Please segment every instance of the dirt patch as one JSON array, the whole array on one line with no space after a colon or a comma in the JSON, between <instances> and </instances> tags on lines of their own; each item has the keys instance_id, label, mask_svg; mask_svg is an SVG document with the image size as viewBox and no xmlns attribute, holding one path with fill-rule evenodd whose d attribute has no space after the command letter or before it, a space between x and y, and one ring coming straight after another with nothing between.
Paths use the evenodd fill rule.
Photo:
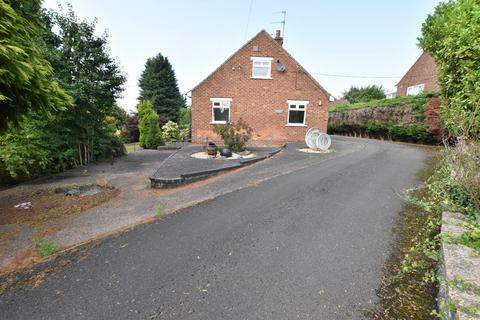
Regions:
<instances>
[{"instance_id":1,"label":"dirt patch","mask_svg":"<svg viewBox=\"0 0 480 320\"><path fill-rule=\"evenodd\" d=\"M40 263L29 269L24 269L17 272L12 272L10 271L17 270L17 268L9 268L10 272L0 274L0 295L10 288L18 286L25 286L38 287L44 280L48 274L59 270L70 264L80 261L87 258L92 249L98 245L99 241L92 241L88 243L69 250L61 254L41 259L39 258L32 258L34 249L28 249L23 254L26 260L28 258L31 265L35 262Z\"/></svg>"},{"instance_id":2,"label":"dirt patch","mask_svg":"<svg viewBox=\"0 0 480 320\"><path fill-rule=\"evenodd\" d=\"M119 189L109 186L94 185L99 193L88 195L81 193L73 195L66 195L65 192L60 192L54 188L36 190L29 192L23 192L16 194L7 194L0 197L0 225L13 224L17 224L33 226L64 216L78 213L94 207L111 199L119 194ZM31 203L31 207L27 209L19 208L14 206L23 203Z\"/></svg>"}]
</instances>

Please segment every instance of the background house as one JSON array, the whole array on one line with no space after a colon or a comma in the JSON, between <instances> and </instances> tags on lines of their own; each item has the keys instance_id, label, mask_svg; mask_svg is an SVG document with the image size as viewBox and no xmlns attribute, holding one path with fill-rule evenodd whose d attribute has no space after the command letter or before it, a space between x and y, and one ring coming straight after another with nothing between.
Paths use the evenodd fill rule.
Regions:
<instances>
[{"instance_id":1,"label":"background house","mask_svg":"<svg viewBox=\"0 0 480 320\"><path fill-rule=\"evenodd\" d=\"M191 94L192 114L192 143L203 143L208 139L221 142L219 138L212 130L214 125L220 125L230 122L236 122L241 118L249 124L253 130L251 144L262 145L268 145L281 143L289 141L303 141L306 131L311 127L318 127L326 133L328 120L328 108L330 94L282 47L283 39L278 30L274 40L266 31L262 30L229 58L223 64L192 90Z\"/></svg>"},{"instance_id":2,"label":"background house","mask_svg":"<svg viewBox=\"0 0 480 320\"><path fill-rule=\"evenodd\" d=\"M421 92L432 92L440 90L437 80L437 66L434 60L429 54L424 52L417 60L402 78L397 85L397 90L396 95L398 96L415 95Z\"/></svg>"}]
</instances>

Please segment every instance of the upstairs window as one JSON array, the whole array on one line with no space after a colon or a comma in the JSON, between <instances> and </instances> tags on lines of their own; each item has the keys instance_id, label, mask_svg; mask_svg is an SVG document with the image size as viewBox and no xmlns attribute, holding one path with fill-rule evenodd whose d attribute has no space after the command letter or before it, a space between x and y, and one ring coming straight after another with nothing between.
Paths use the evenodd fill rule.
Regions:
<instances>
[{"instance_id":1,"label":"upstairs window","mask_svg":"<svg viewBox=\"0 0 480 320\"><path fill-rule=\"evenodd\" d=\"M273 58L267 57L251 57L252 63L252 74L251 78L258 79L271 79L271 66Z\"/></svg>"},{"instance_id":2,"label":"upstairs window","mask_svg":"<svg viewBox=\"0 0 480 320\"><path fill-rule=\"evenodd\" d=\"M417 95L422 92L424 91L424 84L419 84L417 85L411 86L407 88L407 95L410 96Z\"/></svg>"},{"instance_id":3,"label":"upstairs window","mask_svg":"<svg viewBox=\"0 0 480 320\"><path fill-rule=\"evenodd\" d=\"M308 101L297 101L289 100L287 101L288 105L288 121L287 125L290 126L305 126L306 124L306 110L308 105Z\"/></svg>"},{"instance_id":4,"label":"upstairs window","mask_svg":"<svg viewBox=\"0 0 480 320\"><path fill-rule=\"evenodd\" d=\"M212 106L212 122L210 123L219 124L225 124L229 122L230 120L230 106L232 99L230 98L211 98Z\"/></svg>"}]
</instances>

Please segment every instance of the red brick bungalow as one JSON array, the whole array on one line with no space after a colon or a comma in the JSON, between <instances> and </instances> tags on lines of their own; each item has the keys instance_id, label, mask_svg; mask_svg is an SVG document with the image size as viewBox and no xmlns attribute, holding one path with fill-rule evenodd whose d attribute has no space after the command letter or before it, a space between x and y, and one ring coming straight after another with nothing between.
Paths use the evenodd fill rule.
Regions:
<instances>
[{"instance_id":1,"label":"red brick bungalow","mask_svg":"<svg viewBox=\"0 0 480 320\"><path fill-rule=\"evenodd\" d=\"M415 95L422 92L433 92L439 90L439 86L437 80L437 66L433 58L429 54L424 52L411 67L397 85L397 96Z\"/></svg>"},{"instance_id":2,"label":"red brick bungalow","mask_svg":"<svg viewBox=\"0 0 480 320\"><path fill-rule=\"evenodd\" d=\"M303 141L308 128L317 127L326 133L328 120L329 93L283 48L283 40L278 30L274 40L266 31L262 30L229 58L204 80L191 91L192 117L192 143L202 144L208 139L221 143L220 139L212 130L214 125L236 122L241 118L249 124L253 130L251 145L271 145L294 141Z\"/></svg>"}]
</instances>

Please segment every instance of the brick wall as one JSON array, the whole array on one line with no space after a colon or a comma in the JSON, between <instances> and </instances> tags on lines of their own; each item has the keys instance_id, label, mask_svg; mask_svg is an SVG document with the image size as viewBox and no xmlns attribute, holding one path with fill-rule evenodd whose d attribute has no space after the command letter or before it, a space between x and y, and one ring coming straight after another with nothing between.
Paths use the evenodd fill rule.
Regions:
<instances>
[{"instance_id":1,"label":"brick wall","mask_svg":"<svg viewBox=\"0 0 480 320\"><path fill-rule=\"evenodd\" d=\"M212 132L212 106L210 98L231 98L230 121L235 122L242 118L252 127L253 131L251 145L270 145L293 141L303 141L306 131L311 127L318 127L326 133L328 120L328 93L317 85L289 55L266 32L262 31L231 57L203 82L192 91L192 143L204 143L207 138L218 142L222 141ZM293 127L287 126L288 116L288 107L287 100L303 100L310 101L307 110L305 127ZM272 79L251 79L252 70L251 56L268 57L273 57L272 66ZM286 72L278 72L274 66L278 59L286 68ZM253 51L254 46L258 47L258 52Z\"/></svg>"},{"instance_id":2,"label":"brick wall","mask_svg":"<svg viewBox=\"0 0 480 320\"><path fill-rule=\"evenodd\" d=\"M443 124L439 115L440 111L441 101L439 97L435 97L431 98L427 98L424 108L424 114L425 116L424 123L426 126L428 132L436 136L441 137L443 132Z\"/></svg>"},{"instance_id":3,"label":"brick wall","mask_svg":"<svg viewBox=\"0 0 480 320\"><path fill-rule=\"evenodd\" d=\"M431 56L427 53L423 53L414 64L408 71L400 81L397 85L397 96L407 96L407 87L421 84L425 84L424 92L433 92L439 90L437 79L437 66L435 62Z\"/></svg>"}]
</instances>

